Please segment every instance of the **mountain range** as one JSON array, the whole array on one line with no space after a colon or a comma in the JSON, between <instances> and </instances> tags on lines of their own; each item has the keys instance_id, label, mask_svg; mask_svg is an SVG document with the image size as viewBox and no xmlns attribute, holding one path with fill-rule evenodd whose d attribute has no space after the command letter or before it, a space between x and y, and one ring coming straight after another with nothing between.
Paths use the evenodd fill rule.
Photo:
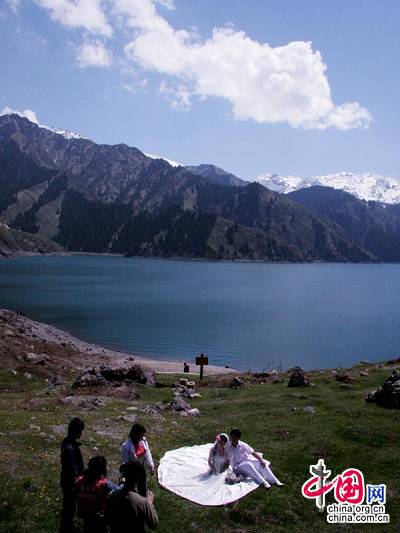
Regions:
<instances>
[{"instance_id":1,"label":"mountain range","mask_svg":"<svg viewBox=\"0 0 400 533\"><path fill-rule=\"evenodd\" d=\"M293 176L281 176L274 174L264 174L258 177L255 181L270 189L280 193L285 194L298 190L311 187L318 186L330 187L335 189L344 191L362 200L378 202L384 204L400 204L400 179L392 177L382 176L377 174L365 173L357 174L349 172L341 172L339 173L304 178Z\"/></svg>"},{"instance_id":2,"label":"mountain range","mask_svg":"<svg viewBox=\"0 0 400 533\"><path fill-rule=\"evenodd\" d=\"M280 261L342 261L347 262L392 260L382 256L370 244L372 239L357 237L331 212L319 210L302 198L291 197L266 188L260 183L249 183L213 165L183 167L124 144L103 145L69 132L42 127L16 114L0 116L0 222L16 230L30 233L45 239L51 239L69 251L121 253L127 255ZM388 227L387 221L378 217L370 225L381 224L385 232ZM391 216L393 225L399 216L393 212Z\"/></svg>"}]
</instances>

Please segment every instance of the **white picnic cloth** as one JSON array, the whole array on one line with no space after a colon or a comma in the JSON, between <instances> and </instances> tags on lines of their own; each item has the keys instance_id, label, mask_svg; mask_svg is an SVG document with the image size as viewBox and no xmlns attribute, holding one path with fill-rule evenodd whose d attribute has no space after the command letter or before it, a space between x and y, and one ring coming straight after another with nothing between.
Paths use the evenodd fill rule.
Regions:
<instances>
[{"instance_id":1,"label":"white picnic cloth","mask_svg":"<svg viewBox=\"0 0 400 533\"><path fill-rule=\"evenodd\" d=\"M213 443L201 445L189 446L166 452L159 463L158 472L158 479L161 486L184 498L201 505L212 506L219 506L234 502L247 495L258 487L257 483L248 478L242 482L231 485L225 483L225 479L231 468L218 475L209 473L208 456Z\"/></svg>"}]
</instances>

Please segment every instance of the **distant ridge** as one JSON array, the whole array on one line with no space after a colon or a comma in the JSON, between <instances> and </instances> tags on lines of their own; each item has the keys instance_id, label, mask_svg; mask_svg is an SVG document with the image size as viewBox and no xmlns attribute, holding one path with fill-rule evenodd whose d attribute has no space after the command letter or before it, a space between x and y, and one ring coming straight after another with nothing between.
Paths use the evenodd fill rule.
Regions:
<instances>
[{"instance_id":1,"label":"distant ridge","mask_svg":"<svg viewBox=\"0 0 400 533\"><path fill-rule=\"evenodd\" d=\"M400 178L382 176L377 174L365 173L357 174L349 172L340 172L340 173L304 178L293 176L281 176L274 174L264 174L257 177L255 181L272 190L285 194L301 189L316 186L321 186L330 187L347 192L362 200L391 204L396 204L400 203Z\"/></svg>"}]
</instances>

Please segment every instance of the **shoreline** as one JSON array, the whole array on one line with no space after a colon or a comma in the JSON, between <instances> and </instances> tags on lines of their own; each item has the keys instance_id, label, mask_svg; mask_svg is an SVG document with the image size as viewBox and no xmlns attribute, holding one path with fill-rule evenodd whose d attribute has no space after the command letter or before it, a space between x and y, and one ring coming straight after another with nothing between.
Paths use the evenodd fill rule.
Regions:
<instances>
[{"instance_id":1,"label":"shoreline","mask_svg":"<svg viewBox=\"0 0 400 533\"><path fill-rule=\"evenodd\" d=\"M121 257L127 259L137 259L167 261L208 263L215 264L215 263L230 264L256 264L279 265L367 265L400 264L400 261L361 261L355 262L311 260L309 261L293 261L258 259L241 258L237 259L216 259L200 257L171 256L167 257L138 255L131 256L122 253L106 252L90 252L70 251L64 250L60 252L50 253L19 252L11 256L6 256L3 258L34 257L54 256L71 257L78 256L99 257Z\"/></svg>"},{"instance_id":2,"label":"shoreline","mask_svg":"<svg viewBox=\"0 0 400 533\"><path fill-rule=\"evenodd\" d=\"M32 369L31 365L26 365L25 357L27 353L33 353L45 355L49 358L49 365L33 367L38 373L47 377L62 375L71 376L91 367L106 365L114 367L123 367L130 364L137 364L146 370L164 374L179 374L196 377L200 375L200 369L195 363L195 359L180 360L160 359L117 350L83 340L64 330L52 325L31 319L12 310L0 308L0 367L12 369L22 365L23 369ZM272 375L287 375L294 367L286 369L277 369L273 368L266 371L250 369L246 371L227 366L213 365L206 365L204 369L204 376L220 376L230 374L257 374L268 373ZM359 365L374 367L384 366L390 362L400 362L400 358L376 360L361 360L348 366L326 367L316 367L302 370L308 375L333 371L347 371ZM183 371L184 363L189 364L189 373Z\"/></svg>"},{"instance_id":3,"label":"shoreline","mask_svg":"<svg viewBox=\"0 0 400 533\"><path fill-rule=\"evenodd\" d=\"M140 356L134 353L124 352L106 348L97 344L84 341L63 330L51 325L33 320L8 309L0 309L0 355L9 353L8 359L21 360L22 356L20 352L42 353L50 357L51 362L61 364L66 373L83 370L89 366L102 365L123 366L129 363L135 363L148 370L152 370L157 373L183 373L184 362L188 363L190 368L190 375L199 375L199 369L193 359L180 360L172 361ZM204 366L204 375L217 375L233 373L238 373L237 369L215 365Z\"/></svg>"}]
</instances>

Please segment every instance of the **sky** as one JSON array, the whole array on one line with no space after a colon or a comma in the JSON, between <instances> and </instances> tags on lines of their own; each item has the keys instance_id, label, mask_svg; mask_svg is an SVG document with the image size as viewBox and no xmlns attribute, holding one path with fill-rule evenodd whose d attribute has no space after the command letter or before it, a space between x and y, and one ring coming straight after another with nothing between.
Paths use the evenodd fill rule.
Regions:
<instances>
[{"instance_id":1,"label":"sky","mask_svg":"<svg viewBox=\"0 0 400 533\"><path fill-rule=\"evenodd\" d=\"M213 163L249 181L264 172L305 177L343 171L376 173L400 178L400 104L400 2L396 0L254 0L1 0L0 9L0 113L15 110L43 124L72 130L99 143L122 143L187 164Z\"/></svg>"}]
</instances>

